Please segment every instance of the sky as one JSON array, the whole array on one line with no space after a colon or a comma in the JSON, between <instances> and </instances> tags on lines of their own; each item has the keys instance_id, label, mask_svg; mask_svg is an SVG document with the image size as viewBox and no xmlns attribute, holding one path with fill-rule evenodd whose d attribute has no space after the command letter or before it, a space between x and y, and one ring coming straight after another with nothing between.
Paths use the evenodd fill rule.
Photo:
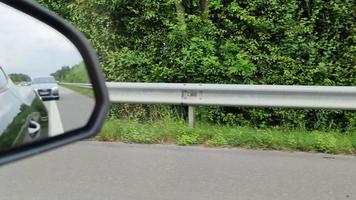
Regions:
<instances>
[{"instance_id":1,"label":"sky","mask_svg":"<svg viewBox=\"0 0 356 200\"><path fill-rule=\"evenodd\" d=\"M70 41L57 31L45 24L35 19L0 2L0 66L4 69L7 74L14 73L21 73L29 75L32 78L43 76L47 76L64 66L72 66L81 62L82 62L82 58L74 45Z\"/></svg>"}]
</instances>

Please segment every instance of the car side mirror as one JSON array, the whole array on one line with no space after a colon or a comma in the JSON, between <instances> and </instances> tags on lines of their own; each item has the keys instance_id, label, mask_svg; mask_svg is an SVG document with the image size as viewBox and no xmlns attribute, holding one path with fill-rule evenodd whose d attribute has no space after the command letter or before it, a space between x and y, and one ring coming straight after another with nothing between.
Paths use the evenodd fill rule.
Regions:
<instances>
[{"instance_id":1,"label":"car side mirror","mask_svg":"<svg viewBox=\"0 0 356 200\"><path fill-rule=\"evenodd\" d=\"M96 54L83 35L77 31L69 24L51 12L31 1L0 0L0 62L0 165L15 160L39 153L95 135L101 128L109 106L107 91ZM86 87L77 87L80 85L86 85Z\"/></svg>"}]
</instances>

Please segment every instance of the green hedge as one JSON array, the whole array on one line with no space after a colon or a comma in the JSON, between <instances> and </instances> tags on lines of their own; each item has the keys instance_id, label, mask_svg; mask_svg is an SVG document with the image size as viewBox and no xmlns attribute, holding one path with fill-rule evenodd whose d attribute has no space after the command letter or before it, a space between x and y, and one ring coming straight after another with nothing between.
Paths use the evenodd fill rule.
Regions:
<instances>
[{"instance_id":1,"label":"green hedge","mask_svg":"<svg viewBox=\"0 0 356 200\"><path fill-rule=\"evenodd\" d=\"M257 84L310 85L355 85L356 81L356 7L353 0L299 0L295 1L259 0L232 1L226 0L145 0L139 1L117 0L39 0L37 1L58 13L78 27L90 40L99 53L104 73L108 81L165 82ZM199 109L199 116L203 119L214 122L231 124L269 127L274 126L300 127L308 129L339 129L345 132L355 127L356 112L346 111L272 109L218 108ZM149 111L157 107L141 108Z\"/></svg>"}]
</instances>

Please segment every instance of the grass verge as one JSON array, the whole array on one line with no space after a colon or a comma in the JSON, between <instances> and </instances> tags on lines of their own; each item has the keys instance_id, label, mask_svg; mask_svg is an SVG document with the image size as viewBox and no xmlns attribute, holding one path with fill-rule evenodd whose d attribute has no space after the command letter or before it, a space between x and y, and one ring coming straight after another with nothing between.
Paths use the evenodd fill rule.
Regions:
<instances>
[{"instance_id":1,"label":"grass verge","mask_svg":"<svg viewBox=\"0 0 356 200\"><path fill-rule=\"evenodd\" d=\"M271 150L306 151L339 154L354 154L356 151L356 133L346 133L313 131L311 132L299 130L271 129L257 129L246 127L239 127L203 124L199 124L194 128L187 127L185 121L177 121L165 120L149 123L141 123L131 121L112 119L106 121L101 133L95 138L100 141L120 141L128 143L174 143L180 145L203 145L215 147L241 147L255 149L273 149Z\"/></svg>"},{"instance_id":2,"label":"grass verge","mask_svg":"<svg viewBox=\"0 0 356 200\"><path fill-rule=\"evenodd\" d=\"M94 98L94 94L92 89L78 87L74 86L62 85L61 86L69 89L79 93L86 96L91 97L89 98Z\"/></svg>"}]
</instances>

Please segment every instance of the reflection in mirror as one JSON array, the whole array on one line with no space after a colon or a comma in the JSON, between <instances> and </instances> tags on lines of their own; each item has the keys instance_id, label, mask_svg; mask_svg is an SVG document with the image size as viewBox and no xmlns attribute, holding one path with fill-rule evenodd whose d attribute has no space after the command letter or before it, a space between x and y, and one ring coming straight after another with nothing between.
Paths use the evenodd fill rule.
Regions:
<instances>
[{"instance_id":1,"label":"reflection in mirror","mask_svg":"<svg viewBox=\"0 0 356 200\"><path fill-rule=\"evenodd\" d=\"M62 134L68 131L80 128L86 125L95 105L95 101L93 92L90 88L90 81L82 57L76 48L70 41L57 31L45 24L0 2L0 4L0 56L0 150L7 150L10 148Z\"/></svg>"}]
</instances>

